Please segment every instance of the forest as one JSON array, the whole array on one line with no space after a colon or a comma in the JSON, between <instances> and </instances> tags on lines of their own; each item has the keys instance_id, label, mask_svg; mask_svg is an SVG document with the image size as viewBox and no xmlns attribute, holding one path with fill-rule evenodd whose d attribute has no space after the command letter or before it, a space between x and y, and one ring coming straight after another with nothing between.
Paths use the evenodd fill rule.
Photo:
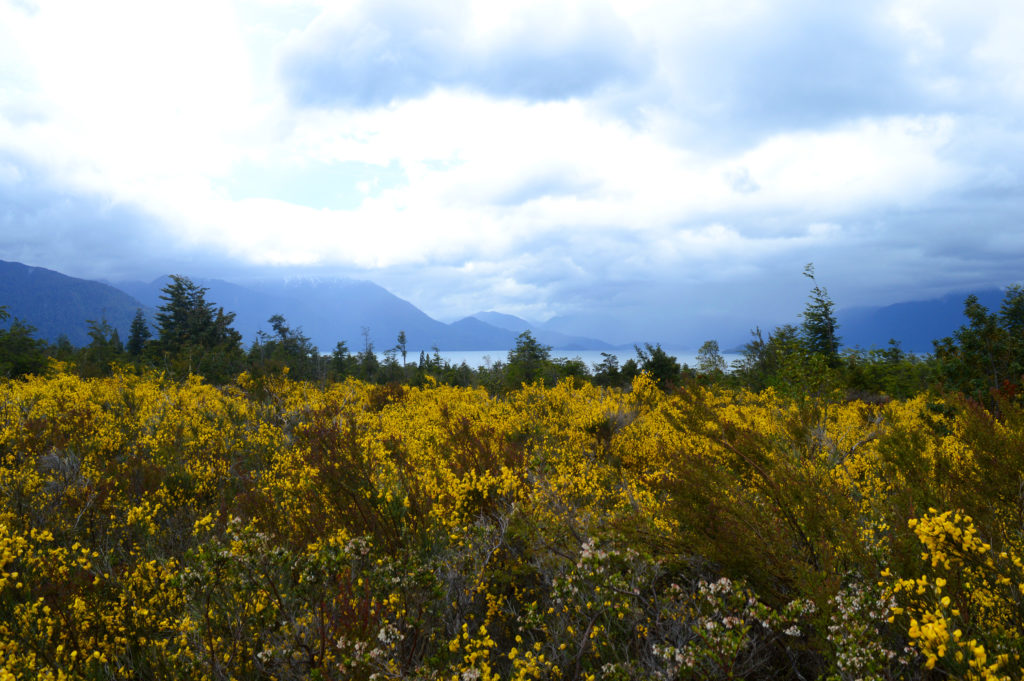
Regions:
<instances>
[{"instance_id":1,"label":"forest","mask_svg":"<svg viewBox=\"0 0 1024 681\"><path fill-rule=\"evenodd\" d=\"M899 349L842 349L831 298L808 267L811 290L799 323L753 333L740 361L727 368L713 340L703 345L697 367L681 366L657 345L645 345L621 365L612 354L593 368L553 356L528 333L493 367L452 366L425 352L410 359L400 334L381 362L370 342L354 353L342 344L324 355L281 315L268 320L273 330L244 350L230 313L206 300L204 290L182 276L171 279L153 332L140 316L125 343L100 319L84 349L42 343L19 321L0 334L0 584L0 679L946 679L1024 679L1024 404L1024 289L1010 286L998 312L966 299L964 325L922 358Z\"/></svg>"}]
</instances>

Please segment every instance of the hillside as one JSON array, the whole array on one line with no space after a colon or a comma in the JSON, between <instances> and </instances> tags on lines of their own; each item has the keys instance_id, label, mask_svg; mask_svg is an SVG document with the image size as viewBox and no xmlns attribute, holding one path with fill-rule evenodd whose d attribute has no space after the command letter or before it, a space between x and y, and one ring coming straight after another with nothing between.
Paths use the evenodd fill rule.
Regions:
<instances>
[{"instance_id":1,"label":"hillside","mask_svg":"<svg viewBox=\"0 0 1024 681\"><path fill-rule=\"evenodd\" d=\"M126 339L131 322L137 309L144 306L139 300L118 289L103 283L70 277L55 271L14 262L0 261L0 305L6 306L12 318L17 318L30 324L37 329L36 336L52 343L63 334L77 347L88 343L88 320L105 320L118 331L122 339Z\"/></svg>"},{"instance_id":2,"label":"hillside","mask_svg":"<svg viewBox=\"0 0 1024 681\"><path fill-rule=\"evenodd\" d=\"M370 340L378 352L394 346L399 332L405 330L409 351L429 350L435 346L447 350L504 349L514 347L516 334L481 322L476 324L445 324L430 317L410 303L371 282L345 279L262 281L245 286L215 279L193 279L196 283L208 289L206 299L236 314L234 327L242 333L246 343L252 343L258 331L269 331L268 317L282 313L293 327L301 327L304 334L323 352L331 351L338 341L345 341L351 351L362 350L364 345L363 328L368 329ZM155 307L161 304L160 293L169 278L164 277L148 283L132 282L117 284L120 288Z\"/></svg>"},{"instance_id":3,"label":"hillside","mask_svg":"<svg viewBox=\"0 0 1024 681\"><path fill-rule=\"evenodd\" d=\"M839 333L843 346L868 348L885 346L890 338L899 340L904 350L925 353L932 352L933 346L932 341L949 336L966 321L964 314L964 301L970 292L954 292L933 300L903 302L881 307L852 308L839 311L837 315L840 324ZM981 303L991 311L999 311L1004 293L996 288L975 292Z\"/></svg>"}]
</instances>

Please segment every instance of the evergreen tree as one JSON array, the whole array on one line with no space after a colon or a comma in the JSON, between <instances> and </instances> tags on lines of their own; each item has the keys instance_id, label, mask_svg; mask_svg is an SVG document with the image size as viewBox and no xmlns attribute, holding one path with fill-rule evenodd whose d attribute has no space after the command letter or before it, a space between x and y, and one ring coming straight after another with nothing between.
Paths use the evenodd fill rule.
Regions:
<instances>
[{"instance_id":1,"label":"evergreen tree","mask_svg":"<svg viewBox=\"0 0 1024 681\"><path fill-rule=\"evenodd\" d=\"M367 381L377 381L380 366L371 337L369 327L363 326L360 330L364 340L364 347L362 351L357 354L358 377Z\"/></svg>"},{"instance_id":2,"label":"evergreen tree","mask_svg":"<svg viewBox=\"0 0 1024 681\"><path fill-rule=\"evenodd\" d=\"M260 331L249 352L249 360L259 372L275 372L287 368L293 378L304 380L315 378L319 367L319 351L303 333L300 328L292 330L287 324L283 315L276 314L267 319L274 331L273 335Z\"/></svg>"},{"instance_id":3,"label":"evergreen tree","mask_svg":"<svg viewBox=\"0 0 1024 681\"><path fill-rule=\"evenodd\" d=\"M605 386L609 387L619 385L621 380L621 374L618 359L616 355L605 352L601 352L602 362L593 364L593 380L596 385Z\"/></svg>"},{"instance_id":4,"label":"evergreen tree","mask_svg":"<svg viewBox=\"0 0 1024 681\"><path fill-rule=\"evenodd\" d=\"M834 313L834 304L825 288L816 283L813 263L809 263L805 268L803 273L814 285L809 296L810 300L802 313L801 338L810 352L824 357L829 365L834 367L838 362L838 352L840 339L837 335L838 323Z\"/></svg>"},{"instance_id":5,"label":"evergreen tree","mask_svg":"<svg viewBox=\"0 0 1024 681\"><path fill-rule=\"evenodd\" d=\"M992 403L990 392L1012 385L1019 385L1024 379L1024 291L1018 284L1007 288L999 314L991 312L973 295L966 297L964 313L969 323L961 327L951 336L934 342L935 352L939 373L947 387L962 391L988 404Z\"/></svg>"},{"instance_id":6,"label":"evergreen tree","mask_svg":"<svg viewBox=\"0 0 1024 681\"><path fill-rule=\"evenodd\" d=\"M125 351L116 329L109 324L105 318L99 321L87 320L89 330L90 344L82 351L82 364L80 368L81 375L89 377L100 376L110 376L113 366Z\"/></svg>"},{"instance_id":7,"label":"evergreen tree","mask_svg":"<svg viewBox=\"0 0 1024 681\"><path fill-rule=\"evenodd\" d=\"M516 387L524 383L532 383L542 377L545 369L550 365L550 355L551 347L543 345L535 339L530 331L526 330L517 337L515 348L508 353L507 372L507 377L510 387Z\"/></svg>"},{"instance_id":8,"label":"evergreen tree","mask_svg":"<svg viewBox=\"0 0 1024 681\"><path fill-rule=\"evenodd\" d=\"M356 361L350 352L345 341L338 341L329 361L329 370L331 377L335 380L342 380L347 377L354 375L356 368Z\"/></svg>"},{"instance_id":9,"label":"evergreen tree","mask_svg":"<svg viewBox=\"0 0 1024 681\"><path fill-rule=\"evenodd\" d=\"M141 308L136 313L131 324L129 338L126 348L129 356L135 359L139 358L152 335L149 327Z\"/></svg>"},{"instance_id":10,"label":"evergreen tree","mask_svg":"<svg viewBox=\"0 0 1024 681\"><path fill-rule=\"evenodd\" d=\"M661 348L660 343L653 346L649 343L645 343L645 347L634 346L637 356L639 366L642 371L648 373L662 389L667 388L677 383L680 377L682 369L675 358L669 355Z\"/></svg>"},{"instance_id":11,"label":"evergreen tree","mask_svg":"<svg viewBox=\"0 0 1024 681\"><path fill-rule=\"evenodd\" d=\"M244 354L241 348L241 334L231 327L235 315L215 307L205 299L206 288L197 285L184 276L172 275L171 281L162 291L161 300L166 302L158 309L157 320L159 337L156 346L163 352L166 366L179 375L198 373L215 383L229 380L244 368Z\"/></svg>"},{"instance_id":12,"label":"evergreen tree","mask_svg":"<svg viewBox=\"0 0 1024 681\"><path fill-rule=\"evenodd\" d=\"M157 318L159 341L162 349L175 355L190 346L211 350L217 348L226 350L239 349L241 335L230 326L235 317L234 313L225 312L223 308L216 308L204 298L208 288L196 285L188 278L178 275L171 275L172 281L162 289L160 299L166 302L158 309Z\"/></svg>"},{"instance_id":13,"label":"evergreen tree","mask_svg":"<svg viewBox=\"0 0 1024 681\"><path fill-rule=\"evenodd\" d=\"M47 369L46 344L43 340L32 338L35 328L15 318L7 329L0 329L0 377L18 377L31 374L42 375ZM0 306L0 322L6 321L10 316L5 306Z\"/></svg>"}]
</instances>

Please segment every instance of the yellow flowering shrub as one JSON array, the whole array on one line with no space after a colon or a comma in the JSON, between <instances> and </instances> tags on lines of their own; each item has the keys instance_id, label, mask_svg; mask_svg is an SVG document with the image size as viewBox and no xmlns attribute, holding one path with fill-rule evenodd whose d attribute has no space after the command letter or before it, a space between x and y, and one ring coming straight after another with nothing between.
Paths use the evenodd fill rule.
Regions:
<instances>
[{"instance_id":1,"label":"yellow flowering shrub","mask_svg":"<svg viewBox=\"0 0 1024 681\"><path fill-rule=\"evenodd\" d=\"M226 386L123 372L90 380L62 374L0 383L0 679L431 679L918 678L938 673L967 678L1021 678L1022 503L1024 417L1014 404L1002 404L998 417L956 397L924 396L881 404L693 385L666 394L645 374L624 391L567 380L552 386L528 385L501 395L441 384L375 386L352 380L320 386L277 375L242 375Z\"/></svg>"},{"instance_id":2,"label":"yellow flowering shrub","mask_svg":"<svg viewBox=\"0 0 1024 681\"><path fill-rule=\"evenodd\" d=\"M882 574L891 580L890 590L900 604L892 617L906 622L910 644L924 656L926 668L943 670L954 676L973 680L998 681L1020 677L1024 672L1020 661L1024 648L1024 564L1015 552L993 552L992 547L979 536L972 517L959 512L939 512L932 507L924 517L907 522L921 542L925 573L916 578L896 578L887 570Z\"/></svg>"}]
</instances>

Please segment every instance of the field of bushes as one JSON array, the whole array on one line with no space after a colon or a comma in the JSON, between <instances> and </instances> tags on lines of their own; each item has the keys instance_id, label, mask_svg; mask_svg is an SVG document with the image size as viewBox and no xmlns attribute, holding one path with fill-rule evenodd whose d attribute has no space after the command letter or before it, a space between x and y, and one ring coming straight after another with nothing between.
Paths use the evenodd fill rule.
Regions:
<instances>
[{"instance_id":1,"label":"field of bushes","mask_svg":"<svg viewBox=\"0 0 1024 681\"><path fill-rule=\"evenodd\" d=\"M223 386L124 371L96 380L63 374L0 383L0 679L813 679L1020 678L1024 643L1024 412L1007 398L991 409L960 397L926 396L872 404L824 396L812 398L693 385L663 392L644 374L624 390L568 380L553 386L533 385L497 397L479 389L433 384L416 387L347 381L326 386L247 374Z\"/></svg>"}]
</instances>

